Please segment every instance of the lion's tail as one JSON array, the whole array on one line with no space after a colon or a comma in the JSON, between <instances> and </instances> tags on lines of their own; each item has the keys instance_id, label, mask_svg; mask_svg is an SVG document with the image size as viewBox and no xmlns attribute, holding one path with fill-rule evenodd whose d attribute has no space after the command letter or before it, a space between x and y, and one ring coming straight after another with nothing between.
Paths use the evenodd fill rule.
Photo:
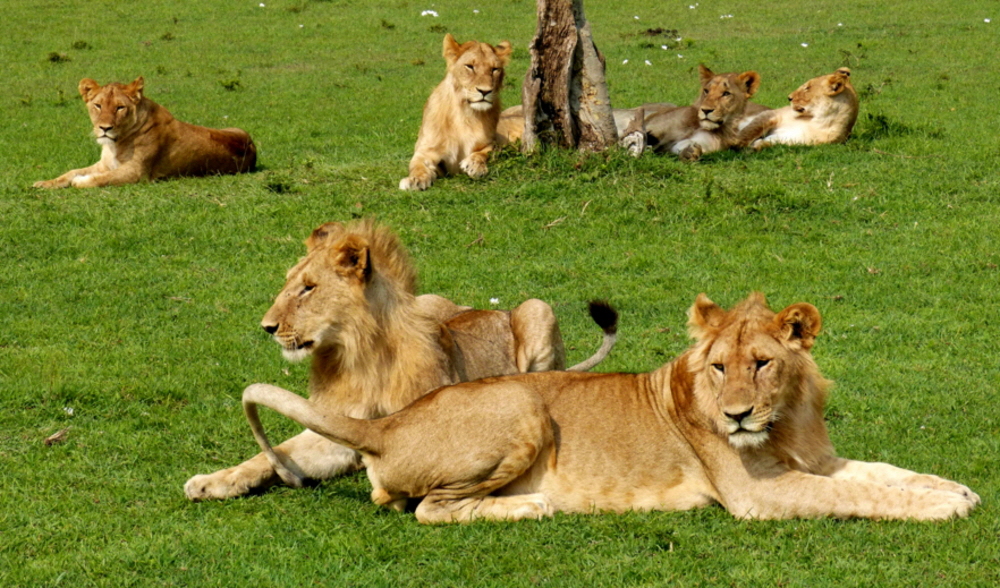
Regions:
<instances>
[{"instance_id":1,"label":"lion's tail","mask_svg":"<svg viewBox=\"0 0 1000 588\"><path fill-rule=\"evenodd\" d=\"M293 487L302 487L304 480L300 473L295 472L290 468L299 469L294 465L285 464L272 448L264 431L257 412L257 405L263 405L297 422L307 428L337 443L364 453L378 453L378 440L371 435L373 428L369 421L338 415L321 414L307 399L279 387L267 384L252 384L245 389L243 395L243 405L245 414L255 437L262 450L275 470L285 483Z\"/></svg>"},{"instance_id":2,"label":"lion's tail","mask_svg":"<svg viewBox=\"0 0 1000 588\"><path fill-rule=\"evenodd\" d=\"M617 340L617 331L618 313L607 301L599 300L594 300L587 305L591 318L604 330L602 345L590 358L567 369L569 371L587 371L596 366L609 355Z\"/></svg>"}]
</instances>

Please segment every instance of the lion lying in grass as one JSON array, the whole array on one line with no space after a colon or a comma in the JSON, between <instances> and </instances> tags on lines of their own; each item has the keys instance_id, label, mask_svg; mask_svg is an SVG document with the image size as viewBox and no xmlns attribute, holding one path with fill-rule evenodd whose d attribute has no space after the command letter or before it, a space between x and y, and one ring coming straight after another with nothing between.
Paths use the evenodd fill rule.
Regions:
<instances>
[{"instance_id":1,"label":"lion lying in grass","mask_svg":"<svg viewBox=\"0 0 1000 588\"><path fill-rule=\"evenodd\" d=\"M401 508L409 498L421 498L415 516L423 523L466 522L479 518L505 520L550 516L557 511L584 513L635 510L684 510L718 502L736 517L759 519L823 516L935 520L966 516L979 502L979 497L962 484L884 464L836 458L822 417L828 385L809 354L822 321L814 306L798 302L775 314L756 293L728 312L700 294L690 310L689 328L697 342L677 359L646 374L592 374L552 372L494 378L440 388L390 417L367 421L316 410L309 401L273 386L253 385L244 391L244 408L255 422L257 405L265 405L362 454L372 486L374 502ZM263 448L269 445L258 423L253 432Z\"/></svg>"},{"instance_id":2,"label":"lion lying in grass","mask_svg":"<svg viewBox=\"0 0 1000 588\"><path fill-rule=\"evenodd\" d=\"M488 44L472 41L459 45L450 33L444 36L443 53L447 66L447 73L443 81L435 88L424 107L422 122L409 168L409 175L401 180L399 186L403 190L425 190L442 174L457 174L460 170L472 178L484 177L488 171L486 163L494 144L494 137L501 108L499 94L503 86L504 72L512 50L509 42L503 41L495 47Z\"/></svg>"},{"instance_id":3,"label":"lion lying in grass","mask_svg":"<svg viewBox=\"0 0 1000 588\"><path fill-rule=\"evenodd\" d=\"M740 131L736 143L737 148L750 146L756 151L775 144L801 145L813 145L829 143L841 143L847 140L855 124L860 109L857 94L851 83L849 68L841 67L832 74L814 78L803 84L789 96L790 105L776 110L768 110L751 118Z\"/></svg>"},{"instance_id":4,"label":"lion lying in grass","mask_svg":"<svg viewBox=\"0 0 1000 588\"><path fill-rule=\"evenodd\" d=\"M237 128L215 129L198 126L177 120L167 110L143 95L144 81L141 76L127 85L112 83L102 87L88 77L79 82L79 92L86 103L97 142L103 148L100 160L92 166L69 171L55 179L36 182L34 188L62 188L71 186L81 188L121 185L181 176L200 176L216 174L234 174L253 170L256 162L256 147L246 132Z\"/></svg>"},{"instance_id":5,"label":"lion lying in grass","mask_svg":"<svg viewBox=\"0 0 1000 588\"><path fill-rule=\"evenodd\" d=\"M286 284L263 319L262 326L281 345L284 356L292 362L312 356L309 404L322 414L348 415L357 418L375 418L396 412L430 390L443 385L489 376L565 368L565 355L559 328L551 306L539 300L528 300L510 312L472 310L435 295L414 296L416 274L405 251L394 234L368 220L349 224L327 223L314 230L306 242L308 254L288 271ZM307 430L275 448L282 461L262 453L239 465L207 475L194 476L185 485L185 494L192 500L229 498L271 486L281 481L298 488L308 479L323 480L361 467L360 454ZM568 369L585 371L607 357L615 340L617 313L604 303L591 303L591 314L604 330L604 345L589 359Z\"/></svg>"}]
</instances>

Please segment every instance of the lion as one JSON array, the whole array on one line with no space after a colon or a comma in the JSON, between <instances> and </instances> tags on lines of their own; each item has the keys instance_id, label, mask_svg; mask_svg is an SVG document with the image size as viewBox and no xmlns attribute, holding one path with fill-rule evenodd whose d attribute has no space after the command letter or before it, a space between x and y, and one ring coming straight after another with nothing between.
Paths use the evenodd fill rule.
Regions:
<instances>
[{"instance_id":1,"label":"lion","mask_svg":"<svg viewBox=\"0 0 1000 588\"><path fill-rule=\"evenodd\" d=\"M474 41L459 44L450 33L445 35L443 43L443 56L447 65L446 77L433 91L425 106L414 154L409 165L409 175L401 180L399 186L403 190L426 190L439 175L463 172L475 179L485 176L488 171L486 163L494 144L494 138L501 109L500 94L503 85L504 69L509 61L512 50L509 41L504 41L495 46Z\"/></svg>"},{"instance_id":2,"label":"lion","mask_svg":"<svg viewBox=\"0 0 1000 588\"><path fill-rule=\"evenodd\" d=\"M811 79L802 85L789 96L790 105L776 110L768 110L750 119L740 131L736 143L737 147L751 147L758 150L777 144L789 144L815 145L830 143L841 143L847 140L856 122L859 110L858 96L850 81L850 68L842 67L831 74Z\"/></svg>"},{"instance_id":3,"label":"lion","mask_svg":"<svg viewBox=\"0 0 1000 588\"><path fill-rule=\"evenodd\" d=\"M121 185L172 177L243 173L254 170L256 162L256 147L248 134L239 128L213 129L182 122L176 119L164 108L145 96L143 76L128 84L111 83L103 87L89 77L80 81L78 89L87 106L97 143L102 147L101 159L92 166L69 171L55 179L34 183L36 188L63 188L71 186L81 188Z\"/></svg>"},{"instance_id":4,"label":"lion","mask_svg":"<svg viewBox=\"0 0 1000 588\"><path fill-rule=\"evenodd\" d=\"M660 111L645 120L646 143L657 152L672 152L685 161L697 161L703 154L727 149L735 144L739 123L743 118L751 97L758 91L761 76L756 72L715 74L703 65L699 65L701 89L698 97L693 105Z\"/></svg>"},{"instance_id":5,"label":"lion","mask_svg":"<svg viewBox=\"0 0 1000 588\"><path fill-rule=\"evenodd\" d=\"M416 274L403 246L391 231L367 219L349 224L327 223L315 229L306 241L307 255L287 272L287 282L262 320L262 326L280 345L285 358L294 362L312 356L309 390L310 402L320 412L372 419L396 412L426 392L443 385L489 376L565 368L565 353L557 320L550 305L533 298L511 311L473 310L436 295L414 296ZM265 489L282 481L291 487L301 487L306 480L322 480L360 468L360 454L307 430L275 448L288 468L275 470L264 453L231 468L192 477L185 485L185 494L192 500L229 498ZM586 371L608 356L616 340L617 313L608 304L591 302L591 315L604 331L603 345L591 358L568 369Z\"/></svg>"},{"instance_id":6,"label":"lion","mask_svg":"<svg viewBox=\"0 0 1000 588\"><path fill-rule=\"evenodd\" d=\"M836 457L822 417L829 384L820 374L810 352L823 323L818 310L809 303L795 303L775 314L760 293L755 293L727 312L701 293L689 311L689 329L696 343L676 359L648 374L614 374L552 372L517 375L443 387L428 394L398 413L375 420L354 419L316 410L308 400L267 385L248 386L243 397L245 411L256 416L257 406L262 404L363 455L376 503L402 509L407 499L420 499L414 514L421 523L468 522L477 519L511 520L551 516L555 512L581 513L691 509L717 502L735 517L749 519L816 517L937 520L966 516L981 500L972 490L958 483L885 464ZM259 425L253 431L261 446L269 444Z\"/></svg>"}]
</instances>

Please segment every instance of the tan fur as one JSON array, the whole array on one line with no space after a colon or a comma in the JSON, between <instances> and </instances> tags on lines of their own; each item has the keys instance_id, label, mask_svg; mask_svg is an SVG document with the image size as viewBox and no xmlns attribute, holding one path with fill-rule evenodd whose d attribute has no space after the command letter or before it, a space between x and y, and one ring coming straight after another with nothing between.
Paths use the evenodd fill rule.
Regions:
<instances>
[{"instance_id":1,"label":"tan fur","mask_svg":"<svg viewBox=\"0 0 1000 588\"><path fill-rule=\"evenodd\" d=\"M844 66L832 74L811 79L789 95L790 106L762 113L750 119L740 132L737 141L737 147L750 146L757 150L776 144L796 144L811 145L845 142L849 136L857 119L859 108L858 98L850 79L850 70Z\"/></svg>"},{"instance_id":2,"label":"tan fur","mask_svg":"<svg viewBox=\"0 0 1000 588\"><path fill-rule=\"evenodd\" d=\"M446 34L443 43L443 53L447 66L446 76L431 94L423 110L423 118L414 153L409 166L409 175L400 181L399 188L405 190L423 190L428 188L439 175L463 172L472 178L484 177L488 171L486 163L494 144L494 137L501 108L499 95L503 85L504 69L510 59L511 45L506 40L495 47L485 43L470 41L459 45L451 34Z\"/></svg>"},{"instance_id":3,"label":"tan fur","mask_svg":"<svg viewBox=\"0 0 1000 588\"><path fill-rule=\"evenodd\" d=\"M438 389L395 415L372 421L315 414L308 401L272 387L248 387L243 403L251 412L261 403L361 452L374 488L373 497L380 504L398 504L405 498L424 498L415 512L420 522L464 522L479 518L502 519L537 518L559 511L582 513L635 510L684 510L718 502L736 517L762 519L820 516L936 520L968 515L980 498L964 485L884 464L836 458L822 417L829 383L820 375L809 351L822 326L818 310L808 303L795 303L775 315L757 293L727 312L701 294L691 309L689 326L696 344L674 361L647 374L591 374L551 372L495 378ZM263 445L267 441L258 427L254 434Z\"/></svg>"},{"instance_id":4,"label":"tan fur","mask_svg":"<svg viewBox=\"0 0 1000 588\"><path fill-rule=\"evenodd\" d=\"M262 327L274 336L287 359L295 361L312 356L309 402L319 412L371 419L396 412L426 392L442 385L489 376L564 368L565 356L559 327L551 307L540 300L528 300L510 312L495 310L472 310L435 295L414 296L416 274L403 247L392 232L367 220L345 225L330 222L315 229L306 242L308 254L288 271L286 284L262 320ZM281 482L298 487L305 479L322 480L360 467L360 455L307 430L275 448L276 454L262 454L234 467L189 479L184 490L191 500L234 497ZM614 341L613 326L605 327L605 345L590 359L570 369L587 369L607 356Z\"/></svg>"},{"instance_id":5,"label":"tan fur","mask_svg":"<svg viewBox=\"0 0 1000 588\"><path fill-rule=\"evenodd\" d=\"M143 92L144 80L140 77L127 85L112 83L102 87L93 80L85 78L79 83L79 92L86 103L97 142L102 148L101 159L95 164L85 168L72 170L52 180L35 182L34 188L62 188L71 186L81 188L119 185L179 176L196 176L239 173L253 170L256 162L256 149L247 132L237 128L213 129L186 123L176 119L164 108L146 97Z\"/></svg>"},{"instance_id":6,"label":"tan fur","mask_svg":"<svg viewBox=\"0 0 1000 588\"><path fill-rule=\"evenodd\" d=\"M700 158L702 154L728 149L735 144L739 124L744 115L749 100L759 88L760 76L755 72L716 74L703 65L699 65L701 88L700 94L693 105L660 112L647 119L645 124L648 144L658 152L668 151L677 155L683 160L694 161Z\"/></svg>"}]
</instances>

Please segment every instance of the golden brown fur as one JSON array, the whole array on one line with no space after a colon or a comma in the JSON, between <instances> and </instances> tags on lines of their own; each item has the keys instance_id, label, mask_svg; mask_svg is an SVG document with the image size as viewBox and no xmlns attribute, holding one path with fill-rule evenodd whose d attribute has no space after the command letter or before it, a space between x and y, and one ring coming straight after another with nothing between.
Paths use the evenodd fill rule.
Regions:
<instances>
[{"instance_id":1,"label":"golden brown fur","mask_svg":"<svg viewBox=\"0 0 1000 588\"><path fill-rule=\"evenodd\" d=\"M757 150L776 144L798 144L811 145L845 142L849 136L858 116L859 104L857 95L851 83L849 69L844 67L831 74L811 79L789 95L790 106L778 109L767 111L752 118L740 132L736 142L738 147L750 146Z\"/></svg>"},{"instance_id":2,"label":"golden brown fur","mask_svg":"<svg viewBox=\"0 0 1000 588\"><path fill-rule=\"evenodd\" d=\"M756 293L728 312L701 294L691 309L689 327L697 342L676 360L646 374L590 374L554 372L518 375L450 386L432 392L399 413L372 422L315 413L307 401L269 386L252 386L244 392L244 405L251 413L264 404L329 437L359 450L365 457L375 502L399 507L406 498L422 498L415 515L424 523L543 517L558 511L585 513L634 510L684 510L718 502L736 517L762 519L823 516L935 520L968 515L980 498L964 485L884 464L836 458L822 417L829 383L821 376L809 352L822 326L818 310L808 303L796 303L775 314ZM263 432L255 426L255 437L266 446Z\"/></svg>"},{"instance_id":3,"label":"golden brown fur","mask_svg":"<svg viewBox=\"0 0 1000 588\"><path fill-rule=\"evenodd\" d=\"M43 188L62 188L71 186L80 188L119 185L179 176L196 176L239 173L253 170L256 162L256 149L247 132L237 128L213 129L182 122L176 119L164 108L146 97L143 92L144 80L140 77L127 85L112 83L101 88L93 79L82 79L78 90L86 103L97 142L102 148L101 159L95 164L85 168L72 170L52 180L36 182L33 186Z\"/></svg>"},{"instance_id":4,"label":"golden brown fur","mask_svg":"<svg viewBox=\"0 0 1000 588\"><path fill-rule=\"evenodd\" d=\"M744 115L749 100L759 88L760 76L755 72L716 74L703 65L699 65L701 88L698 98L693 105L660 112L648 118L645 123L648 144L658 152L668 151L677 155L683 160L692 161L699 159L702 154L727 149L735 144L739 124Z\"/></svg>"},{"instance_id":5,"label":"golden brown fur","mask_svg":"<svg viewBox=\"0 0 1000 588\"><path fill-rule=\"evenodd\" d=\"M459 45L451 34L446 34L443 43L443 55L447 64L447 73L443 81L435 88L424 107L423 118L413 156L409 165L409 175L400 181L399 188L405 190L423 190L429 187L439 175L463 172L473 179L483 177L488 172L486 162L494 144L494 137L501 108L499 95L503 85L504 71L511 54L510 42L504 41L494 47L488 44L472 41Z\"/></svg>"},{"instance_id":6,"label":"golden brown fur","mask_svg":"<svg viewBox=\"0 0 1000 588\"><path fill-rule=\"evenodd\" d=\"M396 412L428 391L442 385L488 376L564 368L565 356L560 332L551 306L539 300L528 300L510 312L471 310L435 295L414 296L416 274L405 251L392 231L366 220L349 224L327 223L315 229L306 242L308 254L288 271L286 284L261 322L264 329L275 337L287 359L295 361L312 356L309 401L319 412L370 419ZM307 430L277 447L281 460L263 453L237 466L190 479L184 489L190 499L228 498L280 482L299 487L305 479L322 480L360 467L360 455ZM605 331L605 344L592 358L569 369L588 369L605 357L614 343L615 315L602 316L591 312Z\"/></svg>"}]
</instances>

